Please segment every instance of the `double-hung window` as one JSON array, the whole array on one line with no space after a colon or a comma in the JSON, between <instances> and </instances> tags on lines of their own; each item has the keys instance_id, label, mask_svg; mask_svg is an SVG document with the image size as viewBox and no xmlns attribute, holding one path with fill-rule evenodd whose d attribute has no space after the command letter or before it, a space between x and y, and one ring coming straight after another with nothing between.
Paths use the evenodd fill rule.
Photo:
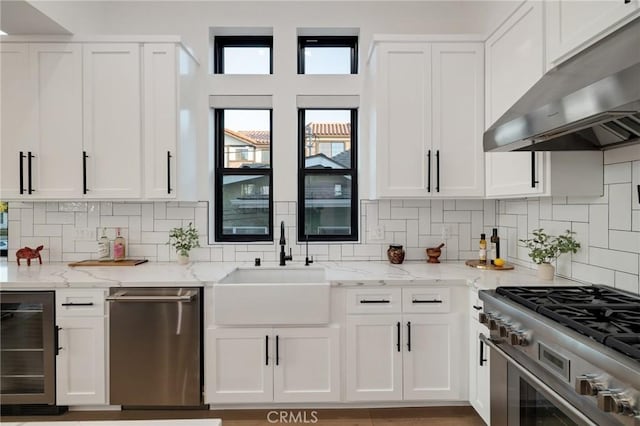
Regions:
<instances>
[{"instance_id":1,"label":"double-hung window","mask_svg":"<svg viewBox=\"0 0 640 426\"><path fill-rule=\"evenodd\" d=\"M298 184L298 241L354 241L358 239L357 148L357 109L299 109L298 140L299 151Z\"/></svg>"},{"instance_id":2,"label":"double-hung window","mask_svg":"<svg viewBox=\"0 0 640 426\"><path fill-rule=\"evenodd\" d=\"M215 129L215 241L273 241L271 145L272 109L214 109Z\"/></svg>"}]
</instances>

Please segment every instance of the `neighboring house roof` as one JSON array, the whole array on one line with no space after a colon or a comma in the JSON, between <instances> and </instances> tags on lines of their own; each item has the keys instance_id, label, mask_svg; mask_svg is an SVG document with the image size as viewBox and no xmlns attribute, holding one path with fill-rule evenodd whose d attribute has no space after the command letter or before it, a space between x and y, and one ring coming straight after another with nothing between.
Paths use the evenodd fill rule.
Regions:
<instances>
[{"instance_id":1,"label":"neighboring house roof","mask_svg":"<svg viewBox=\"0 0 640 426\"><path fill-rule=\"evenodd\" d=\"M229 129L225 128L225 134L246 143L256 146L260 146L269 145L270 142L269 131L236 131Z\"/></svg>"},{"instance_id":2,"label":"neighboring house roof","mask_svg":"<svg viewBox=\"0 0 640 426\"><path fill-rule=\"evenodd\" d=\"M338 123L336 122L332 123L330 122L316 123L311 122L307 126L311 126L312 133L316 136L320 137L325 136L350 136L351 132L351 123Z\"/></svg>"},{"instance_id":3,"label":"neighboring house roof","mask_svg":"<svg viewBox=\"0 0 640 426\"><path fill-rule=\"evenodd\" d=\"M346 167L343 164L335 161L324 154L320 153L305 158L305 168L326 168L341 169Z\"/></svg>"},{"instance_id":4,"label":"neighboring house roof","mask_svg":"<svg viewBox=\"0 0 640 426\"><path fill-rule=\"evenodd\" d=\"M339 163L345 168L350 168L351 166L351 154L350 150L345 150L332 157L332 161L333 160Z\"/></svg>"}]
</instances>

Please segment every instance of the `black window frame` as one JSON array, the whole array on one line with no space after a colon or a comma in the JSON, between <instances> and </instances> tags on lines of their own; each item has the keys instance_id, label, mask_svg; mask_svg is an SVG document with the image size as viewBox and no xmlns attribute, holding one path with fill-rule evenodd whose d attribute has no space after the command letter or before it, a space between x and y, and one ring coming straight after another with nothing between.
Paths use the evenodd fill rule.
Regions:
<instances>
[{"instance_id":1,"label":"black window frame","mask_svg":"<svg viewBox=\"0 0 640 426\"><path fill-rule=\"evenodd\" d=\"M358 112L357 108L310 108L298 108L298 191L297 232L298 242L341 242L358 241L359 235L359 215L358 176L358 149L357 126ZM307 175L351 175L351 212L350 216L351 234L306 235L305 224L305 179ZM350 111L351 126L350 144L351 156L351 169L307 169L305 165L306 159L305 145L306 141L305 122L305 114L306 110L345 110Z\"/></svg>"},{"instance_id":2,"label":"black window frame","mask_svg":"<svg viewBox=\"0 0 640 426\"><path fill-rule=\"evenodd\" d=\"M224 48L229 47L242 47L269 48L269 75L273 74L273 36L214 36L214 74L225 74L224 69Z\"/></svg>"},{"instance_id":3,"label":"black window frame","mask_svg":"<svg viewBox=\"0 0 640 426\"><path fill-rule=\"evenodd\" d=\"M274 213L273 204L273 108L214 108L214 162L215 166L214 175L214 237L216 242L273 242L273 219ZM223 211L223 182L224 176L233 176L251 175L261 175L269 177L268 218L268 234L224 234ZM269 119L270 133L269 156L269 168L234 168L224 167L224 114L225 110L268 110L270 115Z\"/></svg>"},{"instance_id":4,"label":"black window frame","mask_svg":"<svg viewBox=\"0 0 640 426\"><path fill-rule=\"evenodd\" d=\"M345 47L350 48L350 74L358 74L358 36L298 36L298 74L305 74L305 58L304 49L307 47Z\"/></svg>"}]
</instances>

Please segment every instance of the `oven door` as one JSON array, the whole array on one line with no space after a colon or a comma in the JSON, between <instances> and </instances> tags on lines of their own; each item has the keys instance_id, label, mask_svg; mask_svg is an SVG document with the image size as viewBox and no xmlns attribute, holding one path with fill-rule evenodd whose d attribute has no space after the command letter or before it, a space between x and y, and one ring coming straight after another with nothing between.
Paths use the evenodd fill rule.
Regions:
<instances>
[{"instance_id":1,"label":"oven door","mask_svg":"<svg viewBox=\"0 0 640 426\"><path fill-rule=\"evenodd\" d=\"M492 426L517 426L550 425L567 426L579 425L598 426L586 414L572 405L560 395L505 352L505 350L483 335L479 337L491 348L490 371L490 378L491 400L490 405Z\"/></svg>"}]
</instances>

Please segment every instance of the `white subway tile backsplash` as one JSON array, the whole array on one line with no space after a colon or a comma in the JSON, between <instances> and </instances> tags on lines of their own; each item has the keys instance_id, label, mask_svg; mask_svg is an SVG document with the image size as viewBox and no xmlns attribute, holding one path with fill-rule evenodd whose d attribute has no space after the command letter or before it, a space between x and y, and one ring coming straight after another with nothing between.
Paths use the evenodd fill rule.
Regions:
<instances>
[{"instance_id":1,"label":"white subway tile backsplash","mask_svg":"<svg viewBox=\"0 0 640 426\"><path fill-rule=\"evenodd\" d=\"M604 170L604 185L608 184L625 183L631 182L631 162L624 162L626 163L621 163L605 165Z\"/></svg>"},{"instance_id":2,"label":"white subway tile backsplash","mask_svg":"<svg viewBox=\"0 0 640 426\"><path fill-rule=\"evenodd\" d=\"M615 271L608 269L590 265L574 262L572 269L572 277L578 280L589 283L598 284L603 284L613 286L615 282L614 275L615 277Z\"/></svg>"},{"instance_id":3,"label":"white subway tile backsplash","mask_svg":"<svg viewBox=\"0 0 640 426\"><path fill-rule=\"evenodd\" d=\"M58 237L62 237L62 225L33 225L33 236Z\"/></svg>"},{"instance_id":4,"label":"white subway tile backsplash","mask_svg":"<svg viewBox=\"0 0 640 426\"><path fill-rule=\"evenodd\" d=\"M609 248L616 250L640 253L640 232L609 230Z\"/></svg>"},{"instance_id":5,"label":"white subway tile backsplash","mask_svg":"<svg viewBox=\"0 0 640 426\"><path fill-rule=\"evenodd\" d=\"M127 216L140 216L141 212L141 203L113 203L113 215L116 216L126 215Z\"/></svg>"},{"instance_id":6,"label":"white subway tile backsplash","mask_svg":"<svg viewBox=\"0 0 640 426\"><path fill-rule=\"evenodd\" d=\"M51 211L46 213L46 224L76 224L76 215L72 212L59 212L55 211L55 212Z\"/></svg>"},{"instance_id":7,"label":"white subway tile backsplash","mask_svg":"<svg viewBox=\"0 0 640 426\"><path fill-rule=\"evenodd\" d=\"M471 211L460 211L462 210L451 211L445 210L443 213L443 221L446 223L458 223L462 222L467 223L471 223Z\"/></svg>"},{"instance_id":8,"label":"white subway tile backsplash","mask_svg":"<svg viewBox=\"0 0 640 426\"><path fill-rule=\"evenodd\" d=\"M617 288L635 293L640 293L639 282L639 276L637 275L616 271L615 274L615 287Z\"/></svg>"},{"instance_id":9,"label":"white subway tile backsplash","mask_svg":"<svg viewBox=\"0 0 640 426\"><path fill-rule=\"evenodd\" d=\"M557 273L585 281L608 284L639 291L637 280L640 258L640 207L636 208L634 186L628 181L621 183L610 183L604 186L604 197L548 197L512 200L362 200L360 206L360 242L354 243L310 244L310 253L318 260L344 261L351 260L386 260L386 251L390 243L404 244L407 260L426 260L424 249L445 242L442 260L461 260L477 257L478 240L481 233L490 235L492 227L498 227L501 240L501 256L516 265L533 266L527 250L517 240L528 237L529 231L541 227L554 236L572 228L583 247L574 255L560 257ZM26 245L45 245L47 259L54 261L80 260L96 256L96 241L75 241L75 229L107 227L108 235L113 238L116 227L121 227L129 246L129 255L160 261L176 261L175 250L167 244L169 229L193 222L199 230L201 247L191 252L192 260L217 262L243 260L253 261L256 257L269 261L277 261L278 247L276 243L220 244L208 241L210 208L208 202L83 202L78 211L71 209L68 203L10 202L9 225L9 248L13 250ZM275 203L275 223L285 220L287 239L296 259L304 259L304 244L296 243L297 203L289 201ZM630 172L635 183L639 178L640 160L632 165L616 164L608 170L608 182L619 182ZM384 228L384 240L371 240L371 232L378 226Z\"/></svg>"},{"instance_id":10,"label":"white subway tile backsplash","mask_svg":"<svg viewBox=\"0 0 640 426\"><path fill-rule=\"evenodd\" d=\"M627 230L631 230L631 183L626 184L615 184L609 185L609 195L610 199L609 208L609 229Z\"/></svg>"},{"instance_id":11,"label":"white subway tile backsplash","mask_svg":"<svg viewBox=\"0 0 640 426\"><path fill-rule=\"evenodd\" d=\"M593 265L633 274L638 274L638 263L640 254L615 250L611 250L592 247L590 250L590 264Z\"/></svg>"},{"instance_id":12,"label":"white subway tile backsplash","mask_svg":"<svg viewBox=\"0 0 640 426\"><path fill-rule=\"evenodd\" d=\"M589 218L589 206L585 205L553 205L552 210L552 214L553 220L558 221L569 221L584 222L588 222Z\"/></svg>"}]
</instances>

